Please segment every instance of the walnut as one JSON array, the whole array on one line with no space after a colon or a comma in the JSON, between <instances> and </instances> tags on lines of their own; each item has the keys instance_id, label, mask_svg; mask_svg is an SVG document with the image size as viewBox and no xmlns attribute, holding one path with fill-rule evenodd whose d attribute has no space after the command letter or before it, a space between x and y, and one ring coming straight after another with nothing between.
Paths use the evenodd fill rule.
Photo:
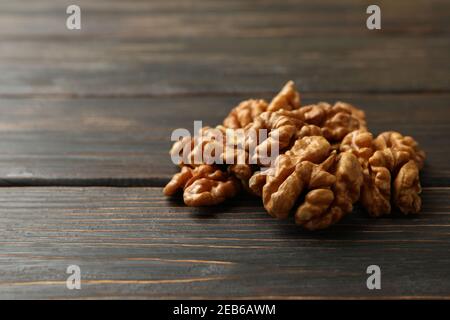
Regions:
<instances>
[{"instance_id":1,"label":"walnut","mask_svg":"<svg viewBox=\"0 0 450 320\"><path fill-rule=\"evenodd\" d=\"M282 109L287 110L292 110L300 108L301 104L300 94L298 92L295 88L295 85L293 81L288 81L282 89L272 100L269 105L267 109L269 111L277 111Z\"/></svg>"},{"instance_id":2,"label":"walnut","mask_svg":"<svg viewBox=\"0 0 450 320\"><path fill-rule=\"evenodd\" d=\"M344 137L346 135L354 130L367 128L366 127L365 115L363 111L347 103L341 102L336 102L332 107L329 103L321 102L317 104L305 106L297 110L303 114L303 118L306 123L315 125L321 128L323 136L327 138L331 142L340 142Z\"/></svg>"},{"instance_id":3,"label":"walnut","mask_svg":"<svg viewBox=\"0 0 450 320\"><path fill-rule=\"evenodd\" d=\"M373 141L373 137L371 133L361 129L350 133L343 138L340 148L342 152L349 151L356 155L363 169L364 182L362 187L360 200L363 206L370 215L375 217L390 213L391 209L390 197L391 193L391 172L390 168L394 167L395 155L389 150L375 152L375 147Z\"/></svg>"},{"instance_id":4,"label":"walnut","mask_svg":"<svg viewBox=\"0 0 450 320\"><path fill-rule=\"evenodd\" d=\"M251 189L249 187L249 181L251 177L253 174L253 169L251 165L245 164L234 164L236 165L231 165L228 167L228 171L230 174L238 179L245 190L250 193L253 193Z\"/></svg>"},{"instance_id":5,"label":"walnut","mask_svg":"<svg viewBox=\"0 0 450 320\"><path fill-rule=\"evenodd\" d=\"M262 171L258 171L253 174L250 178L248 183L249 189L250 192L255 195L261 197L262 195L263 188L267 180L267 176L269 176L273 175L274 168L266 168L266 170Z\"/></svg>"},{"instance_id":6,"label":"walnut","mask_svg":"<svg viewBox=\"0 0 450 320\"><path fill-rule=\"evenodd\" d=\"M274 171L274 176L268 176L267 181L262 190L262 195L264 207L271 216L281 219L287 218L287 217L303 191L314 185L318 188L323 187L330 187L335 181L335 177L326 171L335 158L335 152L323 163L319 164L315 164L309 161L296 162L292 157L285 155L280 155L276 162L276 168Z\"/></svg>"},{"instance_id":7,"label":"walnut","mask_svg":"<svg viewBox=\"0 0 450 320\"><path fill-rule=\"evenodd\" d=\"M262 195L262 189L268 177L269 180L272 176L276 175L280 168L284 168L288 167L293 170L296 163L303 161L309 161L313 163L319 163L325 159L330 153L330 144L326 139L320 136L307 136L297 140L290 150L289 150L283 155L278 156L272 167L267 170L255 173L250 179L249 186L253 193L260 196Z\"/></svg>"},{"instance_id":8,"label":"walnut","mask_svg":"<svg viewBox=\"0 0 450 320\"><path fill-rule=\"evenodd\" d=\"M401 212L405 214L414 213L418 213L421 208L421 199L419 195L421 192L421 187L419 177L419 169L416 162L413 160L409 160L406 164L402 166L394 181L393 186L393 201L396 206Z\"/></svg>"},{"instance_id":9,"label":"walnut","mask_svg":"<svg viewBox=\"0 0 450 320\"><path fill-rule=\"evenodd\" d=\"M225 127L235 129L239 128L243 128L252 122L253 122L256 117L267 110L268 106L267 102L263 100L250 99L242 102L236 107L232 109L228 116L224 119L223 124Z\"/></svg>"},{"instance_id":10,"label":"walnut","mask_svg":"<svg viewBox=\"0 0 450 320\"><path fill-rule=\"evenodd\" d=\"M219 126L214 128L206 127L201 128L197 136L191 137L184 137L180 140L174 143L170 151L172 158L178 157L178 164L181 165L197 166L203 164L215 164L238 163L248 163L248 154L245 149L245 134L226 136L226 128ZM230 136L231 140L227 140Z\"/></svg>"},{"instance_id":11,"label":"walnut","mask_svg":"<svg viewBox=\"0 0 450 320\"><path fill-rule=\"evenodd\" d=\"M255 121L245 128L247 134L245 146L248 151L254 149L252 156L253 163L267 164L262 161L263 157L271 155L274 146L277 146L279 153L290 147L295 140L297 134L305 124L295 113L284 110L280 110L275 112L269 111L263 113L255 119ZM267 130L267 139L260 141L260 134L263 129Z\"/></svg>"},{"instance_id":12,"label":"walnut","mask_svg":"<svg viewBox=\"0 0 450 320\"><path fill-rule=\"evenodd\" d=\"M282 89L272 100L269 105L265 100L259 99L251 99L243 101L230 112L223 122L224 127L235 129L245 127L249 124L254 121L254 119L262 113L266 111L274 112L282 109L287 110L292 110L300 108L300 95L295 88L293 81L288 81Z\"/></svg>"},{"instance_id":13,"label":"walnut","mask_svg":"<svg viewBox=\"0 0 450 320\"><path fill-rule=\"evenodd\" d=\"M368 162L364 164L363 168L364 182L361 192L361 198L360 200L363 206L369 214L374 217L377 217L391 212L390 196L391 192L391 175L390 171L387 167L386 158L387 153L378 153L375 159L379 159L379 162L374 162L372 158L372 163Z\"/></svg>"},{"instance_id":14,"label":"walnut","mask_svg":"<svg viewBox=\"0 0 450 320\"><path fill-rule=\"evenodd\" d=\"M216 205L226 200L226 199L234 197L237 193L239 189L239 182L233 177L229 177L222 180L217 180L205 178L197 179L184 190L183 198L186 205L191 206L205 206Z\"/></svg>"},{"instance_id":15,"label":"walnut","mask_svg":"<svg viewBox=\"0 0 450 320\"><path fill-rule=\"evenodd\" d=\"M330 189L326 183L315 185L310 183L310 189L314 189L306 194L304 203L298 207L295 216L296 223L301 225L310 230L314 230L326 228L340 220L344 216L352 211L354 203L359 199L361 186L363 182L362 168L356 157L350 151L339 154L333 168L330 170L335 178L335 182Z\"/></svg>"},{"instance_id":16,"label":"walnut","mask_svg":"<svg viewBox=\"0 0 450 320\"><path fill-rule=\"evenodd\" d=\"M353 203L358 200L363 179L361 166L355 156L349 152L345 152L338 155L333 151L326 160L319 164L315 164L309 161L296 162L292 156L281 155L276 163L277 167L273 172L274 177L267 178L266 183L262 189L263 204L270 215L281 219L286 218L301 196L304 191L308 191L305 197L305 201L297 208L295 216L296 223L310 230L314 230L326 228L340 220L343 216L351 212L353 207Z\"/></svg>"},{"instance_id":17,"label":"walnut","mask_svg":"<svg viewBox=\"0 0 450 320\"><path fill-rule=\"evenodd\" d=\"M321 128L318 127L314 125L303 125L301 129L300 130L296 132L295 138L298 139L308 136L322 136L322 133Z\"/></svg>"},{"instance_id":18,"label":"walnut","mask_svg":"<svg viewBox=\"0 0 450 320\"><path fill-rule=\"evenodd\" d=\"M201 165L195 168L191 168L186 166L182 167L181 172L173 176L171 180L164 189L164 193L169 196L174 195L178 190L183 190L183 198L186 205L191 206L205 206L214 205L222 202L227 199L235 196L239 189L239 183L237 179L211 165Z\"/></svg>"},{"instance_id":19,"label":"walnut","mask_svg":"<svg viewBox=\"0 0 450 320\"><path fill-rule=\"evenodd\" d=\"M192 178L193 174L193 172L192 174L193 169L187 166L183 166L180 172L174 175L171 179L167 184L163 190L163 192L166 196L170 196L174 195L178 191L184 189L188 181Z\"/></svg>"},{"instance_id":20,"label":"walnut","mask_svg":"<svg viewBox=\"0 0 450 320\"><path fill-rule=\"evenodd\" d=\"M309 161L313 163L318 163L322 161L329 155L331 148L330 144L324 137L320 136L305 136L304 138L298 139L290 149L286 151L286 155L294 158L297 162L302 161Z\"/></svg>"},{"instance_id":21,"label":"walnut","mask_svg":"<svg viewBox=\"0 0 450 320\"><path fill-rule=\"evenodd\" d=\"M419 148L418 144L413 138L408 136L404 137L398 132L389 131L381 134L374 140L374 146L378 149L369 161L371 165L379 163L379 158L384 156L389 159L385 166L390 170L392 177L392 196L391 203L400 210L403 214L418 213L421 208L421 198L420 200L421 187L419 177L419 169L423 167L425 158L425 152Z\"/></svg>"},{"instance_id":22,"label":"walnut","mask_svg":"<svg viewBox=\"0 0 450 320\"><path fill-rule=\"evenodd\" d=\"M419 149L417 142L410 137L404 137L400 134L396 132L384 132L374 139L370 133L363 130L358 130L349 134L344 138L340 147L340 151L351 151L357 156L363 168L364 182L361 193L361 203L371 216L377 217L391 213L392 204L398 207L400 211L406 214L419 212L421 203L419 195L421 190L419 179L419 169L423 164L425 156L424 152Z\"/></svg>"},{"instance_id":23,"label":"walnut","mask_svg":"<svg viewBox=\"0 0 450 320\"><path fill-rule=\"evenodd\" d=\"M374 151L373 141L373 137L371 133L363 129L359 129L361 130L356 130L348 134L344 137L340 146L340 151L344 152L346 151L350 151L355 154L360 162L363 164L368 162L369 158L373 155Z\"/></svg>"},{"instance_id":24,"label":"walnut","mask_svg":"<svg viewBox=\"0 0 450 320\"><path fill-rule=\"evenodd\" d=\"M258 172L251 177L249 184L252 191L262 196L264 207L271 216L282 219L287 217L304 192L308 190L304 203L299 206L296 213L296 223L301 225L308 229L312 230L325 228L338 221L346 214L352 211L353 203L358 200L363 179L361 166L353 153L347 152L337 155L335 151L330 154L331 147L328 141L320 136L308 136L298 140L290 150L278 157L271 168L264 172Z\"/></svg>"},{"instance_id":25,"label":"walnut","mask_svg":"<svg viewBox=\"0 0 450 320\"><path fill-rule=\"evenodd\" d=\"M380 134L374 141L374 145L377 150L388 148L398 151L407 152L411 159L415 161L419 169L423 168L425 157L425 152L419 148L418 144L412 137L408 136L404 136L397 132L393 131L388 131Z\"/></svg>"}]
</instances>

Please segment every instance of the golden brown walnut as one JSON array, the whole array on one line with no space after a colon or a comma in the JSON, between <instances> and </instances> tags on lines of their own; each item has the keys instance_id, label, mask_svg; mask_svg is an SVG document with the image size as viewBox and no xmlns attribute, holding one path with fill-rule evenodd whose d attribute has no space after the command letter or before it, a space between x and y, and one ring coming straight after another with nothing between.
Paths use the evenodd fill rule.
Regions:
<instances>
[{"instance_id":1,"label":"golden brown walnut","mask_svg":"<svg viewBox=\"0 0 450 320\"><path fill-rule=\"evenodd\" d=\"M269 105L264 99L251 99L243 101L230 112L223 122L224 127L233 129L244 128L255 120L256 117L266 111L274 112L283 109L287 111L297 109L300 107L300 95L296 89L293 82L289 80L282 89L272 100Z\"/></svg>"},{"instance_id":2,"label":"golden brown walnut","mask_svg":"<svg viewBox=\"0 0 450 320\"><path fill-rule=\"evenodd\" d=\"M249 191L253 194L260 197L262 196L262 190L267 180L267 176L272 174L273 170L273 168L266 168L266 170L262 171L258 171L253 174L250 178L248 183L249 187Z\"/></svg>"},{"instance_id":3,"label":"golden brown walnut","mask_svg":"<svg viewBox=\"0 0 450 320\"><path fill-rule=\"evenodd\" d=\"M234 197L237 193L239 189L239 184L234 177L228 177L227 179L219 180L204 178L197 179L184 190L183 198L186 205L195 207L216 205L226 200L226 199Z\"/></svg>"},{"instance_id":4,"label":"golden brown walnut","mask_svg":"<svg viewBox=\"0 0 450 320\"><path fill-rule=\"evenodd\" d=\"M173 176L171 180L164 189L164 193L169 196L174 195L178 190L183 190L183 198L186 205L191 206L204 206L215 205L224 201L229 198L234 197L239 190L239 183L237 179L227 173L222 171L211 165L201 165L195 168L191 168L186 166L182 167L181 172Z\"/></svg>"},{"instance_id":5,"label":"golden brown walnut","mask_svg":"<svg viewBox=\"0 0 450 320\"><path fill-rule=\"evenodd\" d=\"M210 165L201 165L194 168L187 166L182 166L180 172L174 175L164 189L164 194L170 196L176 194L178 191L183 190L196 179L210 175L208 176L214 177L213 173L218 177L222 176L222 172L214 166Z\"/></svg>"},{"instance_id":6,"label":"golden brown walnut","mask_svg":"<svg viewBox=\"0 0 450 320\"><path fill-rule=\"evenodd\" d=\"M252 99L241 102L237 107L232 109L228 116L224 119L223 124L225 127L235 129L239 128L243 128L252 122L253 122L256 117L267 110L268 106L267 102L263 100L259 99Z\"/></svg>"},{"instance_id":7,"label":"golden brown walnut","mask_svg":"<svg viewBox=\"0 0 450 320\"><path fill-rule=\"evenodd\" d=\"M246 139L246 150L254 150L252 157L253 163L268 165L261 160L266 156L271 156L273 148L278 148L279 153L281 153L292 145L296 138L297 133L299 132L304 125L304 123L297 115L290 111L282 110L274 112L268 111L263 113L256 118L254 122L245 128L247 136ZM261 130L266 130L267 138L264 140L260 140L260 136Z\"/></svg>"},{"instance_id":8,"label":"golden brown walnut","mask_svg":"<svg viewBox=\"0 0 450 320\"><path fill-rule=\"evenodd\" d=\"M346 135L343 139L340 146L340 152L350 151L354 154L362 164L367 163L369 159L374 153L373 140L373 135L369 132L363 129L359 129L361 130L356 130Z\"/></svg>"},{"instance_id":9,"label":"golden brown walnut","mask_svg":"<svg viewBox=\"0 0 450 320\"><path fill-rule=\"evenodd\" d=\"M340 147L340 151L351 151L357 156L363 168L364 183L362 188L360 201L368 213L372 216L377 217L391 213L392 204L396 206L402 212L406 214L419 212L421 204L419 193L420 194L419 168L423 165L425 154L419 147L416 141L410 137L404 137L396 132L384 132L374 139L370 133L363 130L357 130L344 137Z\"/></svg>"},{"instance_id":10,"label":"golden brown walnut","mask_svg":"<svg viewBox=\"0 0 450 320\"><path fill-rule=\"evenodd\" d=\"M180 172L174 175L164 188L163 191L166 196L171 196L175 194L180 190L183 190L190 178L191 179L193 175L192 171L194 170L192 168L185 166L183 166Z\"/></svg>"},{"instance_id":11,"label":"golden brown walnut","mask_svg":"<svg viewBox=\"0 0 450 320\"><path fill-rule=\"evenodd\" d=\"M238 179L245 190L250 193L254 193L249 189L249 180L253 174L253 170L251 165L245 164L234 164L236 165L231 165L228 167L228 171L230 174Z\"/></svg>"},{"instance_id":12,"label":"golden brown walnut","mask_svg":"<svg viewBox=\"0 0 450 320\"><path fill-rule=\"evenodd\" d=\"M421 187L419 177L419 168L414 160L409 160L406 164L402 166L394 181L393 188L393 200L395 204L400 211L405 214L414 213L418 213L421 208L421 197L420 199Z\"/></svg>"},{"instance_id":13,"label":"golden brown walnut","mask_svg":"<svg viewBox=\"0 0 450 320\"><path fill-rule=\"evenodd\" d=\"M227 140L226 129L220 125L214 128L208 127L201 128L197 136L191 137L184 137L180 140L174 143L170 151L171 156L179 158L177 164L182 165L196 166L204 164L224 164L239 163L241 164L248 163L248 154L245 149L245 135L243 131L241 135L237 134L230 136L232 139L231 141Z\"/></svg>"},{"instance_id":14,"label":"golden brown walnut","mask_svg":"<svg viewBox=\"0 0 450 320\"><path fill-rule=\"evenodd\" d=\"M416 161L408 152L400 151L391 148L387 148L382 150L376 151L369 161L371 167L373 167L379 162L379 158L386 158L389 160L383 165L391 172L391 204L398 208L403 214L415 213L419 213L421 208L421 198L420 200L421 187L419 177L419 168Z\"/></svg>"},{"instance_id":15,"label":"golden brown walnut","mask_svg":"<svg viewBox=\"0 0 450 320\"><path fill-rule=\"evenodd\" d=\"M358 200L363 179L361 166L355 156L349 152L340 153L337 157L335 151L330 154L331 147L328 141L320 136L308 136L296 141L291 149L277 158L273 166L266 171L254 174L250 180L250 187L254 193L262 195L264 207L271 216L282 219L287 217L300 198L303 192L308 191L304 203L299 206L296 213L296 223L301 225L310 230L325 228L337 222L345 215L352 211L353 203Z\"/></svg>"},{"instance_id":16,"label":"golden brown walnut","mask_svg":"<svg viewBox=\"0 0 450 320\"><path fill-rule=\"evenodd\" d=\"M330 153L330 144L326 139L320 136L307 136L297 140L290 150L287 151L286 154L278 156L272 167L264 171L260 171L256 173L250 178L249 185L254 194L261 196L263 187L267 181L278 174L280 170L287 169L292 170L298 162L305 161L309 161L313 163L319 163L325 159Z\"/></svg>"},{"instance_id":17,"label":"golden brown walnut","mask_svg":"<svg viewBox=\"0 0 450 320\"><path fill-rule=\"evenodd\" d=\"M276 162L276 166L272 172L273 176L267 177L266 182L262 190L262 195L264 207L271 216L282 219L287 217L304 192L307 191L304 202L297 208L295 216L296 223L310 230L314 230L326 228L340 220L344 216L352 211L353 203L358 200L363 179L361 166L356 157L351 152L345 152L338 155L333 151L326 160L319 164L315 164L309 161L294 161L295 157L286 154L279 156Z\"/></svg>"},{"instance_id":18,"label":"golden brown walnut","mask_svg":"<svg viewBox=\"0 0 450 320\"><path fill-rule=\"evenodd\" d=\"M419 148L418 144L412 137L404 136L397 132L389 131L380 134L374 141L374 148L378 150L374 154L369 160L370 167L380 166L381 165L385 167L390 171L391 177L391 204L398 208L403 214L416 213L420 212L421 206L421 201L420 197L421 189L419 177L419 169L423 167L425 157L425 153Z\"/></svg>"},{"instance_id":19,"label":"golden brown walnut","mask_svg":"<svg viewBox=\"0 0 450 320\"><path fill-rule=\"evenodd\" d=\"M277 111L282 109L287 110L292 110L300 108L301 104L300 94L296 89L293 81L288 81L282 89L272 100L269 105L267 109L269 111Z\"/></svg>"},{"instance_id":20,"label":"golden brown walnut","mask_svg":"<svg viewBox=\"0 0 450 320\"><path fill-rule=\"evenodd\" d=\"M339 142L349 133L355 130L366 128L366 124L365 115L363 111L347 103L341 102L336 102L332 107L329 103L321 102L320 103L302 107L298 111L302 113L303 119L306 123L315 125L321 128L323 136L327 138L331 142Z\"/></svg>"},{"instance_id":21,"label":"golden brown walnut","mask_svg":"<svg viewBox=\"0 0 450 320\"><path fill-rule=\"evenodd\" d=\"M273 177L268 177L267 181L262 190L262 195L264 207L271 216L281 219L287 218L287 217L304 190L310 189L313 185L317 188L329 188L335 181L335 177L326 171L334 161L335 152L329 158L319 165L308 161L297 162L287 155L281 155L276 163L276 167Z\"/></svg>"},{"instance_id":22,"label":"golden brown walnut","mask_svg":"<svg viewBox=\"0 0 450 320\"><path fill-rule=\"evenodd\" d=\"M320 136L306 136L302 138L297 140L291 148L286 153L286 155L292 157L296 162L305 161L309 161L313 163L318 163L322 161L330 154L331 148L330 144L324 137Z\"/></svg>"},{"instance_id":23,"label":"golden brown walnut","mask_svg":"<svg viewBox=\"0 0 450 320\"><path fill-rule=\"evenodd\" d=\"M321 128L318 127L314 125L303 125L300 130L296 132L295 138L298 139L300 139L307 136L322 136L322 133Z\"/></svg>"},{"instance_id":24,"label":"golden brown walnut","mask_svg":"<svg viewBox=\"0 0 450 320\"><path fill-rule=\"evenodd\" d=\"M353 208L353 204L359 199L361 186L363 182L362 168L356 157L351 152L345 152L338 155L337 159L334 165L330 170L336 179L330 190L326 183L316 185L311 182L309 188L314 189L306 194L304 203L298 207L295 216L296 223L301 225L310 230L314 230L326 228L342 219L342 217L351 212Z\"/></svg>"},{"instance_id":25,"label":"golden brown walnut","mask_svg":"<svg viewBox=\"0 0 450 320\"><path fill-rule=\"evenodd\" d=\"M409 154L410 159L415 161L419 169L423 169L424 161L426 156L424 151L420 149L418 144L412 137L408 136L404 136L397 132L393 131L388 131L380 134L374 141L374 145L377 150L380 150L388 148L401 152L405 152Z\"/></svg>"},{"instance_id":26,"label":"golden brown walnut","mask_svg":"<svg viewBox=\"0 0 450 320\"><path fill-rule=\"evenodd\" d=\"M391 211L390 200L390 188L391 176L390 171L386 168L385 157L380 157L382 154L378 155L380 159L379 163L373 162L371 167L368 160L374 155L373 137L371 133L361 129L351 132L344 137L340 146L340 152L350 151L355 155L362 166L364 182L362 187L360 201L368 213L372 216L379 216Z\"/></svg>"},{"instance_id":27,"label":"golden brown walnut","mask_svg":"<svg viewBox=\"0 0 450 320\"><path fill-rule=\"evenodd\" d=\"M342 152L348 151L353 153L358 159L363 169L363 174L364 182L362 187L360 200L363 206L370 215L375 217L390 213L391 209L390 197L391 195L391 171L389 168L393 166L393 162L395 162L394 155L387 150L383 152L379 151L374 158L375 149L373 142L373 137L371 133L362 129L350 133L343 138L340 148Z\"/></svg>"},{"instance_id":28,"label":"golden brown walnut","mask_svg":"<svg viewBox=\"0 0 450 320\"><path fill-rule=\"evenodd\" d=\"M387 153L378 153L375 159L381 160L374 163L372 158L372 163L368 162L364 167L363 171L364 177L364 183L361 194L361 202L363 206L369 214L374 217L377 217L391 212L390 196L391 194L391 173L387 166L388 166L386 157Z\"/></svg>"}]
</instances>

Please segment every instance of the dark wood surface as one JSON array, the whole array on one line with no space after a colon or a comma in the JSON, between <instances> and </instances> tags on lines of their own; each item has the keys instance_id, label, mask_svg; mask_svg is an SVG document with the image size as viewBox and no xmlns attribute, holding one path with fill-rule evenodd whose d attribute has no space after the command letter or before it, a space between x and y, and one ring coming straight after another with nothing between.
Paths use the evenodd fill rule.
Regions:
<instances>
[{"instance_id":1,"label":"dark wood surface","mask_svg":"<svg viewBox=\"0 0 450 320\"><path fill-rule=\"evenodd\" d=\"M449 2L445 0L421 1L378 1L382 9L382 31L368 31L365 26L365 10L371 1L207 1L81 0L82 31L67 31L65 9L72 1L33 0L0 2L0 298L396 298L450 298L450 200L450 110L449 55L450 51ZM365 109L373 133L394 129L415 136L427 153L427 163L422 173L423 209L418 217L370 219L359 209L329 230L313 233L298 229L291 220L278 222L267 215L258 200L242 196L214 209L185 208L180 199L166 199L160 190L176 170L168 155L171 131L181 126L192 130L193 120L202 120L205 125L216 125L238 101L252 97L270 98L289 78L296 81L305 102L345 100ZM372 292L366 288L366 267L377 263L382 268L382 290ZM82 272L82 290L66 290L67 265L78 264Z\"/></svg>"},{"instance_id":2,"label":"dark wood surface","mask_svg":"<svg viewBox=\"0 0 450 320\"><path fill-rule=\"evenodd\" d=\"M185 128L193 132L193 120L200 120L206 125L217 125L233 106L246 97L244 94L230 97L174 97L134 99L130 98L89 98L67 99L63 98L9 99L0 99L0 130L2 138L0 142L0 185L69 185L88 186L92 185L125 186L163 186L177 169L170 160L168 152L172 143L170 139L171 133L175 128ZM448 102L450 94L425 95L421 94L304 94L305 103L321 100L333 101L342 100L357 104L366 110L370 128L376 133L394 129L414 136L428 153L427 166L423 173L423 186L446 186L450 178L450 143L450 115Z\"/></svg>"},{"instance_id":3,"label":"dark wood surface","mask_svg":"<svg viewBox=\"0 0 450 320\"><path fill-rule=\"evenodd\" d=\"M34 188L8 188L1 191L0 226L2 235L0 260L1 270L0 292L2 297L53 298L247 298L306 298L310 297L361 298L383 297L393 298L414 296L418 298L448 296L448 284L442 281L448 277L449 256L450 188L424 188L422 214L410 219L368 219L358 210L331 229L320 232L299 231L292 221L279 221L269 217L257 200L244 197L217 208L194 209L185 207L180 201L171 201L163 196L160 188ZM82 276L82 290L72 291L65 288L65 270L69 264L80 265ZM366 267L377 263L382 269L382 291L369 291L366 287Z\"/></svg>"}]
</instances>

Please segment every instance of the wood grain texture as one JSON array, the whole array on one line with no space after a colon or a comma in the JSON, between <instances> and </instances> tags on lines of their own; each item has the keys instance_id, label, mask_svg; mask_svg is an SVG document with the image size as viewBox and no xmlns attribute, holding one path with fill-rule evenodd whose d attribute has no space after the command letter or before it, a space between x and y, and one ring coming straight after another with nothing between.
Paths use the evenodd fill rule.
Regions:
<instances>
[{"instance_id":1,"label":"wood grain texture","mask_svg":"<svg viewBox=\"0 0 450 320\"><path fill-rule=\"evenodd\" d=\"M170 137L172 130L182 127L193 133L193 120L200 120L206 125L217 125L232 107L247 96L175 97L135 99L68 99L64 98L42 99L0 99L0 134L0 185L62 185L163 186L176 170L168 154L171 144ZM324 100L332 101L341 100L352 102L366 110L370 128L375 133L387 130L396 130L415 137L427 153L427 160L422 177L423 186L447 186L450 179L450 114L449 95L418 95L304 94L304 104Z\"/></svg>"},{"instance_id":2,"label":"wood grain texture","mask_svg":"<svg viewBox=\"0 0 450 320\"><path fill-rule=\"evenodd\" d=\"M273 35L298 36L340 35L345 36L360 34L367 35L366 22L366 9L371 3L370 1L342 0L337 3L332 0L324 0L313 2L305 0L288 0L282 1L270 0L246 1L232 0L228 1L214 0L174 0L170 1L160 0L134 0L132 4L118 0L76 1L86 16L80 36L94 38L150 39L217 36L229 36L242 37L246 36L265 37ZM68 0L61 0L56 3L51 0L22 0L21 2L1 0L0 25L0 37L43 38L66 36L71 33L61 26L65 26L65 11L67 6L73 3ZM444 0L419 0L409 1L403 0L395 1L381 0L376 2L383 9L383 34L387 35L398 34L421 37L425 35L444 35L450 32L447 21L449 4Z\"/></svg>"},{"instance_id":3,"label":"wood grain texture","mask_svg":"<svg viewBox=\"0 0 450 320\"><path fill-rule=\"evenodd\" d=\"M367 30L366 25L366 9L369 2L351 1L264 1L136 1L131 5L122 1L78 1L83 13L81 31L68 31L65 26L65 8L71 1L56 2L47 0L11 1L3 0L0 15L0 96L60 95L65 96L149 96L169 94L248 93L257 91L270 92L288 79L293 79L307 92L337 91L344 92L450 92L448 77L450 69L448 54L450 50L448 15L450 5L446 0L422 1L381 1L383 16L382 32Z\"/></svg>"},{"instance_id":4,"label":"wood grain texture","mask_svg":"<svg viewBox=\"0 0 450 320\"><path fill-rule=\"evenodd\" d=\"M159 188L41 188L0 188L0 298L246 298L359 297L374 298L431 297L450 298L449 260L450 240L450 188L425 188L423 194L423 211L420 215L404 218L369 219L359 209L329 230L313 233L298 229L291 220L279 221L268 216L257 199L240 198L216 208L197 209L184 207L179 199L166 199ZM374 292L366 288L366 267L372 264L378 264L382 270L382 290ZM72 264L80 265L82 273L82 289L72 291L65 288L66 268Z\"/></svg>"},{"instance_id":5,"label":"wood grain texture","mask_svg":"<svg viewBox=\"0 0 450 320\"><path fill-rule=\"evenodd\" d=\"M82 9L82 31L67 31L65 10L72 0L0 0L0 298L283 298L287 299L316 298L450 298L450 212L450 142L449 24L450 2L446 0L378 1L382 9L382 32L366 29L366 7L373 1L341 0L310 1L137 0L131 2L116 0L77 0ZM427 153L427 162L422 174L423 214L405 218L368 219L359 209L329 230L313 233L300 230L291 221L277 221L267 215L257 199L242 197L215 208L201 209L186 208L180 199L165 199L160 189L177 169L169 162L170 132L179 126L192 130L192 120L202 120L205 125L216 125L238 101L252 97L270 98L286 80L295 79L305 102L345 100L365 109L373 133L394 129L415 137ZM66 268L75 263L82 269L82 290L69 291L65 288ZM373 263L382 268L382 291L366 290L366 268Z\"/></svg>"}]
</instances>

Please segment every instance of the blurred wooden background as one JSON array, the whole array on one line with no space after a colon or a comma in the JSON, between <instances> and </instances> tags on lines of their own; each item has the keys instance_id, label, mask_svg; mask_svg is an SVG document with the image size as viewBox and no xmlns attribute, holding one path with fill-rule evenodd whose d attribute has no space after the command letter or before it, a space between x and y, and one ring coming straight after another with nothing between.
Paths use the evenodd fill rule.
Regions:
<instances>
[{"instance_id":1,"label":"blurred wooden background","mask_svg":"<svg viewBox=\"0 0 450 320\"><path fill-rule=\"evenodd\" d=\"M0 2L0 298L376 298L450 298L450 145L450 61L450 2L443 0L421 1L377 1L382 11L382 30L373 31L366 29L366 8L372 1L285 1L119 0L76 1L82 11L82 31L66 30L66 8L74 1L29 0ZM359 209L330 230L314 233L302 231L290 221L276 221L267 216L258 200L243 197L219 207L201 210L183 207L182 201L166 199L160 190L176 170L169 160L170 131L181 126L192 130L193 120L202 120L205 125L216 125L238 101L252 97L270 98L289 79L295 80L305 103L341 100L351 102L366 110L370 127L375 133L391 129L415 136L429 155L422 175L423 213L416 217L370 220ZM366 287L366 267L374 263L382 268L382 291L369 291ZM82 290L68 290L65 285L67 265L79 264L82 274Z\"/></svg>"}]
</instances>

